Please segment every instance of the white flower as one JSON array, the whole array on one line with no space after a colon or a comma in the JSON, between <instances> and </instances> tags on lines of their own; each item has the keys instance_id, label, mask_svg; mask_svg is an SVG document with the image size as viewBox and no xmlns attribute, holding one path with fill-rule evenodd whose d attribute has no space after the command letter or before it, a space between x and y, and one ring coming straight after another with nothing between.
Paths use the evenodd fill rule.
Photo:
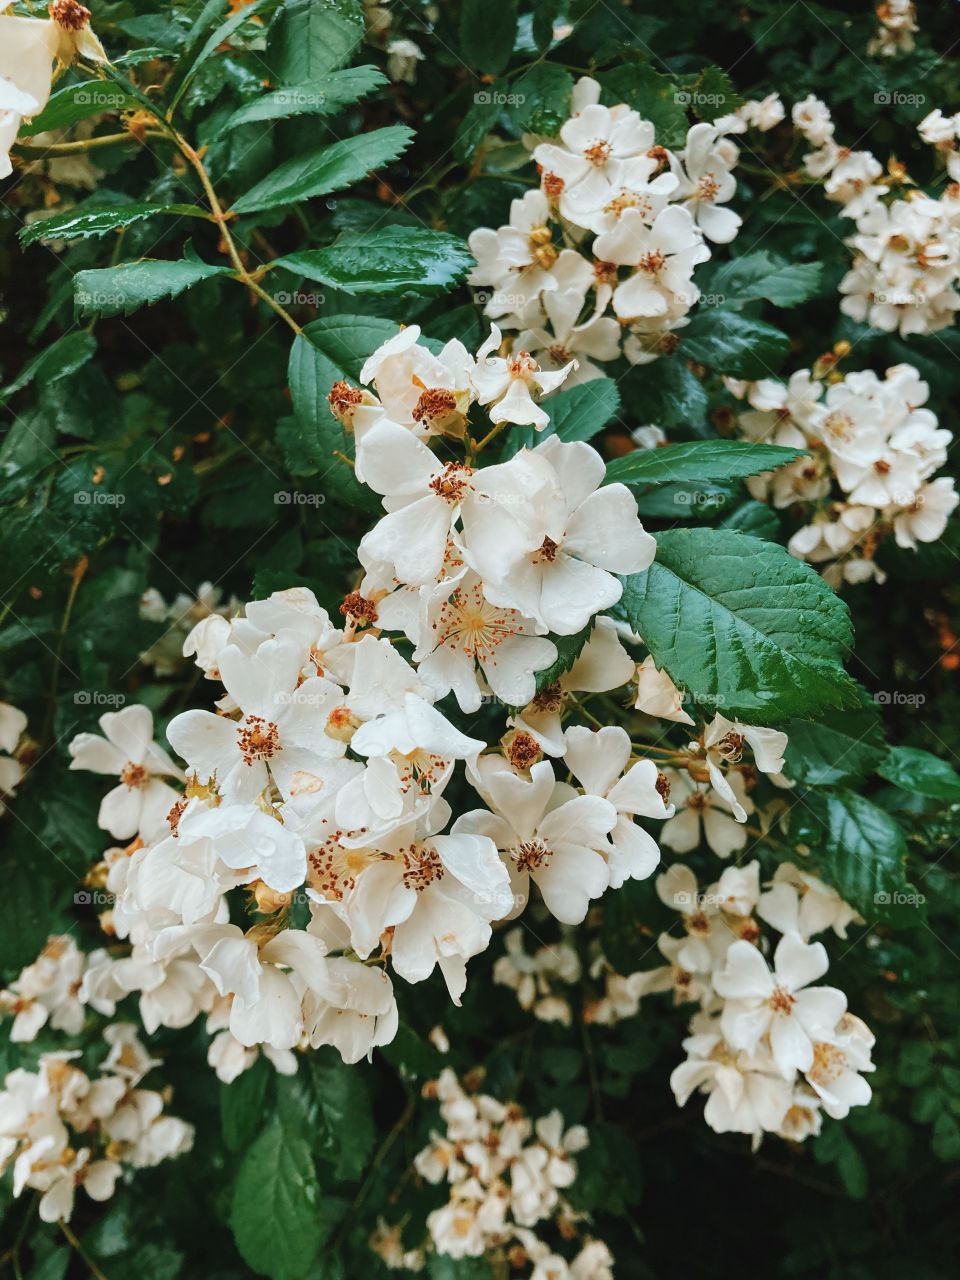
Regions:
<instances>
[{"instance_id":1,"label":"white flower","mask_svg":"<svg viewBox=\"0 0 960 1280\"><path fill-rule=\"evenodd\" d=\"M730 171L736 157L736 149L730 154L731 143L721 138L714 124L698 123L689 130L683 155L673 158L673 171L679 182L672 199L683 201L693 213L696 221L706 237L716 243L730 243L735 237L743 220L732 210L720 207L728 202L736 192L736 182Z\"/></svg>"},{"instance_id":2,"label":"white flower","mask_svg":"<svg viewBox=\"0 0 960 1280\"><path fill-rule=\"evenodd\" d=\"M532 425L536 430L542 430L549 424L549 416L537 403L539 398L557 389L576 366L576 360L570 360L555 372L543 371L527 351L520 350L507 357L490 355L502 345L501 331L493 324L490 335L478 351L476 368L473 375L479 404L486 407L491 421L496 424Z\"/></svg>"},{"instance_id":3,"label":"white flower","mask_svg":"<svg viewBox=\"0 0 960 1280\"><path fill-rule=\"evenodd\" d=\"M70 742L71 767L119 777L121 783L103 798L98 815L98 824L116 838L125 839L139 834L148 841L163 831L167 814L180 795L160 779L165 776L182 779L184 775L164 751L153 743L153 715L146 706L130 705L119 711L104 713L99 721L104 737L88 733L80 733Z\"/></svg>"},{"instance_id":4,"label":"white flower","mask_svg":"<svg viewBox=\"0 0 960 1280\"><path fill-rule=\"evenodd\" d=\"M637 689L636 699L634 704L637 710L658 718L693 726L694 720L682 708L683 696L666 671L657 669L653 656L649 655L636 669Z\"/></svg>"},{"instance_id":5,"label":"white flower","mask_svg":"<svg viewBox=\"0 0 960 1280\"><path fill-rule=\"evenodd\" d=\"M760 896L757 908L758 915L782 934L795 933L805 941L814 935L831 928L838 937L846 938L848 924L863 922L855 909L845 902L833 888L814 876L789 863L783 863L778 866L769 889Z\"/></svg>"},{"instance_id":6,"label":"white flower","mask_svg":"<svg viewBox=\"0 0 960 1280\"><path fill-rule=\"evenodd\" d=\"M427 435L439 433L462 437L466 422L466 412L475 395L471 380L476 361L457 339L450 340L436 356L419 342L421 330L418 325L409 325L383 344L367 359L361 371L361 381L373 385L388 419ZM364 438L368 426L353 423L358 442ZM362 459L357 476L365 481Z\"/></svg>"},{"instance_id":7,"label":"white flower","mask_svg":"<svg viewBox=\"0 0 960 1280\"><path fill-rule=\"evenodd\" d=\"M768 131L782 121L785 116L785 108L777 92L773 92L760 100L749 100L740 107L737 114L751 127L755 128L762 132Z\"/></svg>"},{"instance_id":8,"label":"white flower","mask_svg":"<svg viewBox=\"0 0 960 1280\"><path fill-rule=\"evenodd\" d=\"M594 244L594 254L604 261L636 268L630 277L616 286L613 296L614 311L621 320L631 321L641 317L664 317L677 303L687 310L699 297L699 289L691 282L694 267L710 258L710 253L690 212L680 205L670 205L658 214L650 227L636 209L627 209L612 229L598 236Z\"/></svg>"},{"instance_id":9,"label":"white flower","mask_svg":"<svg viewBox=\"0 0 960 1280\"><path fill-rule=\"evenodd\" d=\"M27 717L23 711L6 702L0 702L0 750L12 754L16 751L20 739L27 726Z\"/></svg>"},{"instance_id":10,"label":"white flower","mask_svg":"<svg viewBox=\"0 0 960 1280\"><path fill-rule=\"evenodd\" d=\"M731 814L733 806L724 794L709 787L704 789L694 783L687 773L665 770L671 789L669 793L676 803L676 814L665 823L660 833L660 843L678 853L688 853L699 845L702 834L708 845L718 857L725 858L744 847L747 841L747 833L741 823ZM752 803L746 795L741 774L735 773L723 780L734 793L734 804L746 814L752 810Z\"/></svg>"},{"instance_id":11,"label":"white flower","mask_svg":"<svg viewBox=\"0 0 960 1280\"><path fill-rule=\"evenodd\" d=\"M624 163L633 160L641 160L647 175L655 169L657 163L646 158L655 140L654 126L624 105L608 108L595 102L586 105L560 128L560 143L542 143L534 149L533 158L545 173L561 180L560 209L563 216L583 225L583 217L602 209L616 196Z\"/></svg>"},{"instance_id":12,"label":"white flower","mask_svg":"<svg viewBox=\"0 0 960 1280\"><path fill-rule=\"evenodd\" d=\"M311 785L311 780L322 774L327 762L344 754L344 744L318 728L343 700L341 688L320 676L298 683L303 661L303 648L295 634L287 632L265 640L250 654L231 643L219 655L220 674L226 690L242 712L239 721L200 710L185 711L173 719L168 728L168 741L202 779L215 779L222 794L235 802L254 801L272 777L285 797Z\"/></svg>"},{"instance_id":13,"label":"white flower","mask_svg":"<svg viewBox=\"0 0 960 1280\"><path fill-rule=\"evenodd\" d=\"M829 108L811 93L807 98L793 105L791 115L794 126L800 131L808 142L815 146L822 146L833 139L834 129Z\"/></svg>"},{"instance_id":14,"label":"white flower","mask_svg":"<svg viewBox=\"0 0 960 1280\"><path fill-rule=\"evenodd\" d=\"M867 1026L858 1018L846 1012L839 1020L829 1040L814 1042L812 1064L806 1071L807 1080L820 1099L827 1114L835 1119L845 1118L852 1106L868 1105L872 1095L871 1087L859 1073L875 1070L869 1054L875 1039Z\"/></svg>"},{"instance_id":15,"label":"white flower","mask_svg":"<svg viewBox=\"0 0 960 1280\"><path fill-rule=\"evenodd\" d=\"M478 264L468 277L470 283L479 286L492 286L494 291L484 307L485 314L493 319L518 310L558 284L552 270L561 253L553 243L553 234L549 226L550 212L546 197L539 190L530 190L522 198L511 201L509 224L495 230L484 227L473 230L467 242Z\"/></svg>"},{"instance_id":16,"label":"white flower","mask_svg":"<svg viewBox=\"0 0 960 1280\"><path fill-rule=\"evenodd\" d=\"M419 630L423 638L415 656L421 678L441 697L453 690L462 711L478 711L484 691L479 677L501 701L512 706L525 705L536 693L536 672L552 665L558 654L553 641L535 635L536 623L523 617L517 610L495 606L484 597L482 580L465 569L455 578L425 589L422 598L423 620Z\"/></svg>"},{"instance_id":17,"label":"white flower","mask_svg":"<svg viewBox=\"0 0 960 1280\"><path fill-rule=\"evenodd\" d=\"M588 794L605 797L617 810L617 822L609 836L612 851L608 856L611 888L619 888L629 879L645 879L653 873L660 861L660 850L655 840L633 820L637 816L666 820L674 815L674 807L665 803L664 794L670 794L666 779L651 760L639 759L631 764L632 744L626 731L618 726L606 726L598 731L582 726L571 726L565 733L565 763Z\"/></svg>"},{"instance_id":18,"label":"white flower","mask_svg":"<svg viewBox=\"0 0 960 1280\"><path fill-rule=\"evenodd\" d=\"M779 1130L792 1102L792 1087L761 1059L757 1060L731 1049L711 1021L706 1019L683 1044L689 1058L672 1072L670 1080L678 1105L683 1106L696 1089L709 1094L703 1117L710 1128L719 1133L732 1132L754 1135Z\"/></svg>"},{"instance_id":19,"label":"white flower","mask_svg":"<svg viewBox=\"0 0 960 1280\"><path fill-rule=\"evenodd\" d=\"M748 941L735 942L729 950L725 969L713 977L717 993L727 998L721 1024L725 1038L734 1048L753 1052L762 1037L768 1036L773 1059L784 1078L791 1081L796 1070L807 1072L814 1063L814 1042L829 1039L847 1007L843 992L830 987L806 988L828 970L827 954L820 943L805 943L793 934L782 938L774 955L774 972L770 971L761 953Z\"/></svg>"},{"instance_id":20,"label":"white flower","mask_svg":"<svg viewBox=\"0 0 960 1280\"><path fill-rule=\"evenodd\" d=\"M513 608L538 622L544 630L567 636L581 630L593 615L619 601L623 586L614 574L633 574L650 566L657 546L638 519L636 501L626 486L615 483L602 487L605 467L598 453L582 442L566 444L551 436L535 449L534 456L550 463L557 481L538 503L530 502L541 534L533 552L504 570L495 554L480 553L472 538L467 541L466 556L483 579L485 596L493 603Z\"/></svg>"},{"instance_id":21,"label":"white flower","mask_svg":"<svg viewBox=\"0 0 960 1280\"><path fill-rule=\"evenodd\" d=\"M564 924L578 924L584 919L591 899L599 897L609 885L610 875L605 853L610 847L606 838L618 821L614 804L598 796L578 795L556 781L551 763L545 760L531 766L528 780L515 774L505 762L486 756L482 761L481 793L495 811L476 810L459 817L452 831L489 837L505 856L516 901L524 905L529 896L529 879L538 885L548 910Z\"/></svg>"},{"instance_id":22,"label":"white flower","mask_svg":"<svg viewBox=\"0 0 960 1280\"><path fill-rule=\"evenodd\" d=\"M386 47L387 59L387 75L392 82L416 83L417 63L425 58L425 54L414 41L404 38L394 38L389 41Z\"/></svg>"}]
</instances>

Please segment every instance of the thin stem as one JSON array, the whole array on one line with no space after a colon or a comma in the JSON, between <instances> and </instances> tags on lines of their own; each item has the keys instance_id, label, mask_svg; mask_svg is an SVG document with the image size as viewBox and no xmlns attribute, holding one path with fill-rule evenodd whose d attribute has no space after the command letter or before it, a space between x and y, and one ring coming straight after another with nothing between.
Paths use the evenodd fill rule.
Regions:
<instances>
[{"instance_id":1,"label":"thin stem","mask_svg":"<svg viewBox=\"0 0 960 1280\"><path fill-rule=\"evenodd\" d=\"M284 307L261 286L243 262L236 244L227 225L229 215L224 210L199 154L172 125L169 131L181 152L196 172L204 191L215 221L220 229L228 255L241 282L271 308L298 336L302 333L302 329Z\"/></svg>"},{"instance_id":2,"label":"thin stem","mask_svg":"<svg viewBox=\"0 0 960 1280\"><path fill-rule=\"evenodd\" d=\"M72 571L70 588L57 637L53 669L48 697L48 708L43 740L48 741L52 732L55 710L55 703L58 690L63 649L79 586L90 563L86 557L81 557Z\"/></svg>"},{"instance_id":3,"label":"thin stem","mask_svg":"<svg viewBox=\"0 0 960 1280\"><path fill-rule=\"evenodd\" d=\"M75 1234L66 1222L61 1221L59 1224L64 1235L68 1242L88 1268L95 1280L108 1280L105 1274L89 1256L86 1252Z\"/></svg>"},{"instance_id":4,"label":"thin stem","mask_svg":"<svg viewBox=\"0 0 960 1280\"><path fill-rule=\"evenodd\" d=\"M506 422L500 422L493 427L475 446L472 451L474 456L480 453L492 439L498 435L509 424Z\"/></svg>"},{"instance_id":5,"label":"thin stem","mask_svg":"<svg viewBox=\"0 0 960 1280\"><path fill-rule=\"evenodd\" d=\"M169 140L169 135L160 131L149 131L139 137L128 131L120 132L72 142L45 144L18 143L11 149L14 154L29 156L34 155L39 158L48 156L55 157L72 155L110 146L134 143L141 145L144 139Z\"/></svg>"},{"instance_id":6,"label":"thin stem","mask_svg":"<svg viewBox=\"0 0 960 1280\"><path fill-rule=\"evenodd\" d=\"M415 1108L415 1099L413 1094L408 1092L406 1103L403 1112L393 1126L374 1156L367 1170L362 1183L351 1205L344 1216L329 1246L329 1252L333 1253L343 1237L348 1223L358 1210L369 1192L375 1175L386 1159L393 1146L407 1126L413 1116Z\"/></svg>"}]
</instances>

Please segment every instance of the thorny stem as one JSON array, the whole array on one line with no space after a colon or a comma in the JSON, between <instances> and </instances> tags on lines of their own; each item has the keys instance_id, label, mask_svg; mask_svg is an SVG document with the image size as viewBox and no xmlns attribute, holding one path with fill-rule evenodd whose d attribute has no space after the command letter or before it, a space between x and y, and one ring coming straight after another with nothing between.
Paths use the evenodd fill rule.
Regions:
<instances>
[{"instance_id":1,"label":"thorny stem","mask_svg":"<svg viewBox=\"0 0 960 1280\"><path fill-rule=\"evenodd\" d=\"M149 131L140 136L127 131L70 142L49 144L17 143L12 149L15 154L35 154L39 157L55 157L72 155L110 146L133 143L141 144L143 139L169 139L169 135L161 131Z\"/></svg>"}]
</instances>

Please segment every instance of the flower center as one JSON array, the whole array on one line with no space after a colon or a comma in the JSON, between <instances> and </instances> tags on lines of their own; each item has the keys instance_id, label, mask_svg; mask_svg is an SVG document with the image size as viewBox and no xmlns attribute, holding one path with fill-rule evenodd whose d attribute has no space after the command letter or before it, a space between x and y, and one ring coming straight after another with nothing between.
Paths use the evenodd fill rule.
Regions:
<instances>
[{"instance_id":1,"label":"flower center","mask_svg":"<svg viewBox=\"0 0 960 1280\"><path fill-rule=\"evenodd\" d=\"M846 1059L842 1050L837 1046L824 1042L816 1042L813 1048L813 1063L808 1073L809 1078L822 1085L834 1083L842 1077L846 1064Z\"/></svg>"},{"instance_id":2,"label":"flower center","mask_svg":"<svg viewBox=\"0 0 960 1280\"><path fill-rule=\"evenodd\" d=\"M149 771L142 765L127 761L122 770L120 776L121 782L125 785L132 788L138 788L146 786L149 781Z\"/></svg>"},{"instance_id":3,"label":"flower center","mask_svg":"<svg viewBox=\"0 0 960 1280\"><path fill-rule=\"evenodd\" d=\"M428 487L439 497L451 505L461 502L471 487L469 478L472 474L472 469L459 462L447 462L442 471L433 476Z\"/></svg>"},{"instance_id":4,"label":"flower center","mask_svg":"<svg viewBox=\"0 0 960 1280\"><path fill-rule=\"evenodd\" d=\"M560 343L556 343L547 348L547 354L554 363L561 366L570 362L573 357L570 351Z\"/></svg>"},{"instance_id":5,"label":"flower center","mask_svg":"<svg viewBox=\"0 0 960 1280\"><path fill-rule=\"evenodd\" d=\"M639 270L649 274L654 275L663 269L666 260L664 254L659 250L652 250L642 256L637 265Z\"/></svg>"},{"instance_id":6,"label":"flower center","mask_svg":"<svg viewBox=\"0 0 960 1280\"><path fill-rule=\"evenodd\" d=\"M308 853L311 886L329 900L340 901L355 885L357 876L377 859L377 855L367 848L344 848L340 842L343 836L353 836L359 833L336 829L323 844Z\"/></svg>"},{"instance_id":7,"label":"flower center","mask_svg":"<svg viewBox=\"0 0 960 1280\"><path fill-rule=\"evenodd\" d=\"M720 188L719 184L713 173L708 172L703 174L699 179L697 185L697 196L701 201L712 202L719 192Z\"/></svg>"},{"instance_id":8,"label":"flower center","mask_svg":"<svg viewBox=\"0 0 960 1280\"><path fill-rule=\"evenodd\" d=\"M543 563L547 562L551 563L555 561L559 548L559 544L547 535L543 541L540 548L534 553L534 563Z\"/></svg>"},{"instance_id":9,"label":"flower center","mask_svg":"<svg viewBox=\"0 0 960 1280\"><path fill-rule=\"evenodd\" d=\"M662 800L664 804L668 804L671 791L671 785L667 777L662 771L658 771L655 783L655 788Z\"/></svg>"},{"instance_id":10,"label":"flower center","mask_svg":"<svg viewBox=\"0 0 960 1280\"><path fill-rule=\"evenodd\" d=\"M246 717L239 727L237 733L238 743L244 763L250 765L256 761L264 761L269 759L280 749L279 730L276 724L258 716L251 715Z\"/></svg>"},{"instance_id":11,"label":"flower center","mask_svg":"<svg viewBox=\"0 0 960 1280\"><path fill-rule=\"evenodd\" d=\"M533 872L545 866L554 854L541 840L532 840L523 843L515 850L513 854L517 870L523 872Z\"/></svg>"},{"instance_id":12,"label":"flower center","mask_svg":"<svg viewBox=\"0 0 960 1280\"><path fill-rule=\"evenodd\" d=\"M610 157L612 149L609 141L600 139L592 143L584 152L584 156L590 164L600 167L605 166Z\"/></svg>"},{"instance_id":13,"label":"flower center","mask_svg":"<svg viewBox=\"0 0 960 1280\"><path fill-rule=\"evenodd\" d=\"M546 686L538 692L530 705L538 711L552 713L557 713L561 711L565 702L564 691L559 681Z\"/></svg>"},{"instance_id":14,"label":"flower center","mask_svg":"<svg viewBox=\"0 0 960 1280\"><path fill-rule=\"evenodd\" d=\"M791 993L781 986L776 986L771 995L769 1001L769 1005L773 1012L788 1015L792 1013L792 1009L795 1002L795 998Z\"/></svg>"},{"instance_id":15,"label":"flower center","mask_svg":"<svg viewBox=\"0 0 960 1280\"><path fill-rule=\"evenodd\" d=\"M88 23L92 13L76 0L55 0L50 5L48 11L52 20L63 30L72 31L81 31Z\"/></svg>"},{"instance_id":16,"label":"flower center","mask_svg":"<svg viewBox=\"0 0 960 1280\"><path fill-rule=\"evenodd\" d=\"M404 887L412 888L419 893L424 891L429 885L442 879L444 874L444 867L436 850L420 846L411 846L408 850L404 850L402 854L403 867L402 880Z\"/></svg>"},{"instance_id":17,"label":"flower center","mask_svg":"<svg viewBox=\"0 0 960 1280\"><path fill-rule=\"evenodd\" d=\"M543 753L536 739L530 734L524 731L517 731L512 736L509 743L505 743L506 754L512 766L519 771L525 771L542 759Z\"/></svg>"},{"instance_id":18,"label":"flower center","mask_svg":"<svg viewBox=\"0 0 960 1280\"><path fill-rule=\"evenodd\" d=\"M507 361L507 370L512 378L527 380L537 372L537 363L527 351L521 351Z\"/></svg>"},{"instance_id":19,"label":"flower center","mask_svg":"<svg viewBox=\"0 0 960 1280\"><path fill-rule=\"evenodd\" d=\"M543 189L548 198L555 199L561 194L565 186L565 182L563 178L556 174L551 172L543 173L542 181Z\"/></svg>"}]
</instances>

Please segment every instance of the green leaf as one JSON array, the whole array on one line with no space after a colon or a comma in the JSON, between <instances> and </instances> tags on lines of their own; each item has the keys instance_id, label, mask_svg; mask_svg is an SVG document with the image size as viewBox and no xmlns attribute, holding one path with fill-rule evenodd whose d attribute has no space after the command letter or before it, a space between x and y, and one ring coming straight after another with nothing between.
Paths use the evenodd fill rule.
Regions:
<instances>
[{"instance_id":1,"label":"green leaf","mask_svg":"<svg viewBox=\"0 0 960 1280\"><path fill-rule=\"evenodd\" d=\"M331 115L345 105L352 104L387 82L386 76L377 68L370 65L335 71L309 82L277 89L242 106L229 117L221 130L221 134L245 124L304 115Z\"/></svg>"},{"instance_id":2,"label":"green leaf","mask_svg":"<svg viewBox=\"0 0 960 1280\"><path fill-rule=\"evenodd\" d=\"M15 380L0 390L0 403L35 381L40 388L45 388L77 371L91 359L96 350L96 341L92 334L82 331L75 331L60 338L28 363Z\"/></svg>"},{"instance_id":3,"label":"green leaf","mask_svg":"<svg viewBox=\"0 0 960 1280\"><path fill-rule=\"evenodd\" d=\"M84 315L95 314L106 316L129 314L144 305L151 305L163 299L177 297L203 280L230 274L230 268L209 265L198 260L184 259L176 261L146 259L110 268L81 271L74 278L74 300L79 312Z\"/></svg>"},{"instance_id":4,"label":"green leaf","mask_svg":"<svg viewBox=\"0 0 960 1280\"><path fill-rule=\"evenodd\" d=\"M81 84L74 84L59 90L50 97L44 110L22 127L21 132L26 138L46 132L64 128L90 116L108 112L132 109L138 105L138 99L119 86L112 86L95 81L89 81Z\"/></svg>"},{"instance_id":5,"label":"green leaf","mask_svg":"<svg viewBox=\"0 0 960 1280\"><path fill-rule=\"evenodd\" d=\"M874 771L888 752L877 708L828 714L821 722L793 720L785 727L788 737L784 773L793 780L813 786L829 786L863 779Z\"/></svg>"},{"instance_id":6,"label":"green leaf","mask_svg":"<svg viewBox=\"0 0 960 1280\"><path fill-rule=\"evenodd\" d=\"M505 68L512 54L517 30L517 0L500 0L493 12L487 0L462 0L459 30L461 52L470 67L484 74L499 75Z\"/></svg>"},{"instance_id":7,"label":"green leaf","mask_svg":"<svg viewBox=\"0 0 960 1280\"><path fill-rule=\"evenodd\" d=\"M558 656L554 663L536 673L536 687L538 692L557 682L561 676L570 670L579 657L592 633L594 625L592 620L585 628L573 635L560 636L551 634L547 637L555 644Z\"/></svg>"},{"instance_id":8,"label":"green leaf","mask_svg":"<svg viewBox=\"0 0 960 1280\"><path fill-rule=\"evenodd\" d=\"M642 423L654 423L665 427L699 425L705 421L708 407L708 397L702 382L682 358L675 356L668 356L642 368L633 370L625 379L627 396L635 419Z\"/></svg>"},{"instance_id":9,"label":"green leaf","mask_svg":"<svg viewBox=\"0 0 960 1280\"><path fill-rule=\"evenodd\" d=\"M682 92L672 78L660 74L647 64L637 65L630 64L620 66L597 77L603 89L603 101L610 105L625 103L654 125L656 132L655 143L668 147L681 147L685 141L688 123Z\"/></svg>"},{"instance_id":10,"label":"green leaf","mask_svg":"<svg viewBox=\"0 0 960 1280\"><path fill-rule=\"evenodd\" d=\"M569 115L570 100L573 87L573 77L570 72L555 63L542 62L536 64L516 80L511 87L511 92L518 100L511 110L511 116L520 129L538 134L556 135Z\"/></svg>"},{"instance_id":11,"label":"green leaf","mask_svg":"<svg viewBox=\"0 0 960 1280\"><path fill-rule=\"evenodd\" d=\"M612 379L604 377L592 380L565 390L561 389L546 400L543 407L550 415L550 428L563 442L587 441L600 432L617 413L620 407L620 397L616 384Z\"/></svg>"},{"instance_id":12,"label":"green leaf","mask_svg":"<svg viewBox=\"0 0 960 1280\"><path fill-rule=\"evenodd\" d=\"M743 478L786 465L803 456L802 451L784 447L740 441L711 440L687 442L653 449L639 450L613 460L607 465L606 483L621 482L627 484L656 484L686 481L719 481Z\"/></svg>"},{"instance_id":13,"label":"green leaf","mask_svg":"<svg viewBox=\"0 0 960 1280\"><path fill-rule=\"evenodd\" d=\"M336 1178L357 1181L362 1177L376 1144L376 1129L374 1124L371 1097L366 1074L361 1067L345 1064L332 1050L327 1054L313 1054L309 1060L315 1100L319 1109L322 1131L319 1135L319 1153L332 1164Z\"/></svg>"},{"instance_id":14,"label":"green leaf","mask_svg":"<svg viewBox=\"0 0 960 1280\"><path fill-rule=\"evenodd\" d=\"M658 535L657 557L650 569L625 579L620 611L649 647L658 667L665 668L677 685L731 717L758 724L777 723L794 716L807 717L835 708L860 705L856 686L842 668L842 656L853 641L848 610L812 568L794 558L781 546L729 530L694 528L669 530Z\"/></svg>"},{"instance_id":15,"label":"green leaf","mask_svg":"<svg viewBox=\"0 0 960 1280\"><path fill-rule=\"evenodd\" d=\"M601 431L620 408L620 395L616 384L612 379L604 377L553 393L542 403L551 421L541 432L536 432L532 426L515 426L511 430L504 456L510 456L525 447L532 448L539 441L555 433L563 442L587 441Z\"/></svg>"},{"instance_id":16,"label":"green leaf","mask_svg":"<svg viewBox=\"0 0 960 1280\"><path fill-rule=\"evenodd\" d=\"M278 1116L274 1115L258 1138L248 1150L239 1170L232 1197L231 1225L239 1253L255 1271L274 1280L301 1280L306 1274L323 1241L324 1227L320 1217L320 1190L307 1137L285 1131Z\"/></svg>"},{"instance_id":17,"label":"green leaf","mask_svg":"<svg viewBox=\"0 0 960 1280\"><path fill-rule=\"evenodd\" d=\"M722 297L724 306L737 310L748 302L764 300L781 307L795 306L814 296L820 287L823 268L821 263L791 262L765 250L759 250L722 264L700 281L703 293Z\"/></svg>"},{"instance_id":18,"label":"green leaf","mask_svg":"<svg viewBox=\"0 0 960 1280\"><path fill-rule=\"evenodd\" d=\"M721 522L722 527L735 530L768 540L776 540L779 530L779 521L775 512L765 503L749 499L724 517Z\"/></svg>"},{"instance_id":19,"label":"green leaf","mask_svg":"<svg viewBox=\"0 0 960 1280\"><path fill-rule=\"evenodd\" d=\"M719 373L756 380L774 374L789 351L789 338L781 330L725 307L700 307L696 311L690 324L681 331L681 348L683 355L707 366Z\"/></svg>"},{"instance_id":20,"label":"green leaf","mask_svg":"<svg viewBox=\"0 0 960 1280\"><path fill-rule=\"evenodd\" d=\"M231 1151L240 1152L250 1145L262 1123L264 1102L273 1070L261 1054L253 1065L228 1085L220 1085L220 1100L221 1126L225 1146Z\"/></svg>"},{"instance_id":21,"label":"green leaf","mask_svg":"<svg viewBox=\"0 0 960 1280\"><path fill-rule=\"evenodd\" d=\"M0 971L11 976L36 959L49 934L52 895L49 883L38 880L31 864L42 848L38 843L35 848L28 848L25 841L18 841L18 848L0 867L3 878L5 908L16 921L16 928L0 931Z\"/></svg>"},{"instance_id":22,"label":"green leaf","mask_svg":"<svg viewBox=\"0 0 960 1280\"><path fill-rule=\"evenodd\" d=\"M169 109L171 113L178 105L194 77L206 61L246 22L275 0L253 0L232 13L211 32L207 34L210 22L223 7L222 3L208 3L195 26L196 37L194 42L182 56L169 86L172 96Z\"/></svg>"},{"instance_id":23,"label":"green leaf","mask_svg":"<svg viewBox=\"0 0 960 1280\"><path fill-rule=\"evenodd\" d=\"M877 770L880 776L903 790L931 798L951 802L960 802L960 776L950 764L929 752L920 749L904 746L896 746L891 748Z\"/></svg>"},{"instance_id":24,"label":"green leaf","mask_svg":"<svg viewBox=\"0 0 960 1280\"><path fill-rule=\"evenodd\" d=\"M716 66L712 65L705 68L696 79L691 87L689 105L699 120L711 122L718 118L734 112L743 102L743 98L734 90L732 82L727 72Z\"/></svg>"},{"instance_id":25,"label":"green leaf","mask_svg":"<svg viewBox=\"0 0 960 1280\"><path fill-rule=\"evenodd\" d=\"M493 85L478 92L474 96L473 103L459 122L454 140L454 157L464 164L469 163L484 140L496 125L502 110L500 95L506 94L506 81L498 81Z\"/></svg>"},{"instance_id":26,"label":"green leaf","mask_svg":"<svg viewBox=\"0 0 960 1280\"><path fill-rule=\"evenodd\" d=\"M62 239L68 240L100 236L155 216L167 216L209 219L209 214L198 206L186 204L164 204L132 203L118 208L90 207L79 206L68 212L35 222L18 233L22 246L27 247L39 241Z\"/></svg>"},{"instance_id":27,"label":"green leaf","mask_svg":"<svg viewBox=\"0 0 960 1280\"><path fill-rule=\"evenodd\" d=\"M833 791L810 791L803 799L801 821L813 823L813 830L804 826L802 833L804 838L811 834L817 841L811 857L827 881L868 920L880 919L898 923L919 923L923 913L923 898L906 880L907 847L903 833L893 818L866 798L847 788Z\"/></svg>"},{"instance_id":28,"label":"green leaf","mask_svg":"<svg viewBox=\"0 0 960 1280\"><path fill-rule=\"evenodd\" d=\"M333 286L351 294L395 295L409 297L427 297L448 291L464 277L474 260L465 242L444 232L398 226L388 226L373 233L343 236L326 248L291 254L274 263L308 279Z\"/></svg>"},{"instance_id":29,"label":"green leaf","mask_svg":"<svg viewBox=\"0 0 960 1280\"><path fill-rule=\"evenodd\" d=\"M339 141L295 158L280 166L237 200L232 209L236 214L246 214L282 207L345 188L395 159L406 150L413 138L413 131L405 126L391 126Z\"/></svg>"},{"instance_id":30,"label":"green leaf","mask_svg":"<svg viewBox=\"0 0 960 1280\"><path fill-rule=\"evenodd\" d=\"M363 38L364 22L362 5L356 0L286 0L270 28L268 47L268 61L277 70L277 80L283 84L305 84L346 64Z\"/></svg>"}]
</instances>

